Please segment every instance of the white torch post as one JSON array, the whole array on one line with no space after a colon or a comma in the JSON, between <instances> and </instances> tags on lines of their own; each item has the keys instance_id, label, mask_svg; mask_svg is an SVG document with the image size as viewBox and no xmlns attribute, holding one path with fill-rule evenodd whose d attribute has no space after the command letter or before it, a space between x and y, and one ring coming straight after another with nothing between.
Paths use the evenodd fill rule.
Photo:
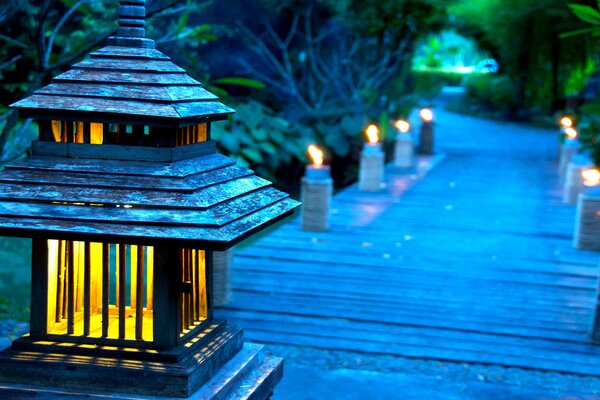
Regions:
<instances>
[{"instance_id":1,"label":"white torch post","mask_svg":"<svg viewBox=\"0 0 600 400\"><path fill-rule=\"evenodd\" d=\"M398 133L396 137L394 157L394 166L401 168L408 168L413 165L414 151L414 145L412 137L410 133L410 124L404 120L399 120L394 124L398 131Z\"/></svg>"},{"instance_id":2,"label":"white torch post","mask_svg":"<svg viewBox=\"0 0 600 400\"><path fill-rule=\"evenodd\" d=\"M306 231L325 231L329 229L330 223L330 215L331 201L333 190L333 181L330 175L330 167L324 164L324 156L322 151L315 145L309 145L308 151L313 163L307 166L301 184L301 195L302 209L301 228Z\"/></svg>"},{"instance_id":3,"label":"white torch post","mask_svg":"<svg viewBox=\"0 0 600 400\"><path fill-rule=\"evenodd\" d=\"M574 245L577 249L591 251L600 251L600 171L597 167L583 169L581 173L585 187L585 190L578 196L574 236Z\"/></svg>"},{"instance_id":4,"label":"white torch post","mask_svg":"<svg viewBox=\"0 0 600 400\"><path fill-rule=\"evenodd\" d=\"M375 192L381 190L383 186L385 154L379 141L379 128L372 124L367 127L366 132L368 140L365 144L361 153L359 171L359 190L366 192Z\"/></svg>"}]
</instances>

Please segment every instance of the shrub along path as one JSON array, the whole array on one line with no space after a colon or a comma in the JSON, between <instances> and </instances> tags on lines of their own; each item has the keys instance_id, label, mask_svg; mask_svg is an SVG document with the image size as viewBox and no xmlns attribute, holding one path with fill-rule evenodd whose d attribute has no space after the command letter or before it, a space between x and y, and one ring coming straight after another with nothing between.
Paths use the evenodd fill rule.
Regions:
<instances>
[{"instance_id":1,"label":"shrub along path","mask_svg":"<svg viewBox=\"0 0 600 400\"><path fill-rule=\"evenodd\" d=\"M243 326L248 340L279 345L307 346L316 349L488 365L600 377L600 346L591 345L587 335L595 300L598 254L574 250L571 244L575 207L563 205L556 169L557 136L551 131L472 118L437 110L436 148L446 156L421 180L410 171L387 169L387 189L379 193L360 193L354 185L334 197L331 231L323 233L302 232L297 218L247 248L236 252L233 275L234 302L217 313ZM433 159L420 158L422 172Z\"/></svg>"}]
</instances>

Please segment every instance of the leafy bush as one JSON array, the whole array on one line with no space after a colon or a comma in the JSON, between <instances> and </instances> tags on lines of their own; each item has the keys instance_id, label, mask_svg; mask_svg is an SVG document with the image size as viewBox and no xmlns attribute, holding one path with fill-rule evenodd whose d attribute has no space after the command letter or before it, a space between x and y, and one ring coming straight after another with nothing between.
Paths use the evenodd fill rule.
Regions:
<instances>
[{"instance_id":1,"label":"leafy bush","mask_svg":"<svg viewBox=\"0 0 600 400\"><path fill-rule=\"evenodd\" d=\"M417 96L429 99L435 98L441 91L444 86L460 86L462 83L466 75L462 73L432 69L430 70L413 70L410 74L410 81L412 89Z\"/></svg>"},{"instance_id":2,"label":"leafy bush","mask_svg":"<svg viewBox=\"0 0 600 400\"><path fill-rule=\"evenodd\" d=\"M471 74L465 78L465 83L467 102L475 103L483 107L484 109L502 114L506 114L518 106L518 101L517 88L511 78L505 75L487 74Z\"/></svg>"},{"instance_id":3,"label":"leafy bush","mask_svg":"<svg viewBox=\"0 0 600 400\"><path fill-rule=\"evenodd\" d=\"M599 139L600 133L600 113L596 113L591 115L587 115L581 119L578 125L579 137L583 151L589 155L596 166L600 168L600 143Z\"/></svg>"},{"instance_id":4,"label":"leafy bush","mask_svg":"<svg viewBox=\"0 0 600 400\"><path fill-rule=\"evenodd\" d=\"M306 159L305 153L308 140L306 131L278 116L270 109L261 103L254 101L248 101L234 106L236 113L226 122L212 124L212 138L217 142L220 149L226 154L237 160L239 164L253 169L261 176L274 181L277 177L277 171L291 164L298 164Z\"/></svg>"}]
</instances>

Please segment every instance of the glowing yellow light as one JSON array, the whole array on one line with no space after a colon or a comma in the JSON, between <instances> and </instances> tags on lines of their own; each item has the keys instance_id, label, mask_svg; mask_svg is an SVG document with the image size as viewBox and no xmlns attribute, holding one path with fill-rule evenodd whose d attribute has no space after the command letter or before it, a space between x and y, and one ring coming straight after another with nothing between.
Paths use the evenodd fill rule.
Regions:
<instances>
[{"instance_id":1,"label":"glowing yellow light","mask_svg":"<svg viewBox=\"0 0 600 400\"><path fill-rule=\"evenodd\" d=\"M377 143L379 140L379 129L376 125L372 124L367 127L366 132L367 137L369 142L373 144Z\"/></svg>"},{"instance_id":2,"label":"glowing yellow light","mask_svg":"<svg viewBox=\"0 0 600 400\"><path fill-rule=\"evenodd\" d=\"M431 109L425 108L420 111L420 116L423 122L431 122L433 119L433 113Z\"/></svg>"},{"instance_id":3,"label":"glowing yellow light","mask_svg":"<svg viewBox=\"0 0 600 400\"><path fill-rule=\"evenodd\" d=\"M573 120L569 117L565 116L560 119L560 123L562 127L567 128L571 128L573 125Z\"/></svg>"},{"instance_id":4,"label":"glowing yellow light","mask_svg":"<svg viewBox=\"0 0 600 400\"><path fill-rule=\"evenodd\" d=\"M410 123L404 120L397 120L395 124L396 128L402 133L405 133L409 131L410 129Z\"/></svg>"},{"instance_id":5,"label":"glowing yellow light","mask_svg":"<svg viewBox=\"0 0 600 400\"><path fill-rule=\"evenodd\" d=\"M324 158L324 154L322 150L315 145L310 144L308 148L308 153L312 160L314 165L319 166L323 164Z\"/></svg>"},{"instance_id":6,"label":"glowing yellow light","mask_svg":"<svg viewBox=\"0 0 600 400\"><path fill-rule=\"evenodd\" d=\"M578 134L577 130L571 127L567 127L565 130L565 134L568 138L572 139L576 139L578 135Z\"/></svg>"},{"instance_id":7,"label":"glowing yellow light","mask_svg":"<svg viewBox=\"0 0 600 400\"><path fill-rule=\"evenodd\" d=\"M600 170L597 168L586 168L588 169L583 169L581 174L582 176L584 185L589 187L598 185L600 182Z\"/></svg>"}]
</instances>

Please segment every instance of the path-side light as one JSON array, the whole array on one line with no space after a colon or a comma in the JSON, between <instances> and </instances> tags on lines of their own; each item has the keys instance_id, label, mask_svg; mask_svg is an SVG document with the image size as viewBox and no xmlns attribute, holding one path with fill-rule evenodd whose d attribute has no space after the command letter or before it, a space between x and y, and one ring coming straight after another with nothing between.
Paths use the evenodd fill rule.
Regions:
<instances>
[{"instance_id":1,"label":"path-side light","mask_svg":"<svg viewBox=\"0 0 600 400\"><path fill-rule=\"evenodd\" d=\"M365 144L361 153L359 171L359 190L363 191L372 192L381 190L383 186L384 164L385 158L379 138L379 129L375 124L371 124L364 130L368 140Z\"/></svg>"},{"instance_id":2,"label":"path-side light","mask_svg":"<svg viewBox=\"0 0 600 400\"><path fill-rule=\"evenodd\" d=\"M312 143L308 148L308 154L312 161L306 168L305 175L301 181L302 219L301 226L303 230L310 231L324 231L329 229L331 201L333 190L333 181L330 176L330 167L324 164L324 154L322 150Z\"/></svg>"},{"instance_id":3,"label":"path-side light","mask_svg":"<svg viewBox=\"0 0 600 400\"><path fill-rule=\"evenodd\" d=\"M578 137L579 135L577 130L573 127L567 127L562 129L564 136L564 141L561 143L559 157L559 176L562 178L569 174L567 170L569 165L572 161L574 157L578 152L580 148L580 143Z\"/></svg>"},{"instance_id":4,"label":"path-side light","mask_svg":"<svg viewBox=\"0 0 600 400\"><path fill-rule=\"evenodd\" d=\"M597 186L600 184L600 170L597 168L586 168L581 171L581 175L583 179L583 184L588 187L592 187Z\"/></svg>"},{"instance_id":5,"label":"path-side light","mask_svg":"<svg viewBox=\"0 0 600 400\"><path fill-rule=\"evenodd\" d=\"M410 133L410 123L404 120L397 120L394 125L398 131L395 143L395 152L394 163L396 167L407 168L412 166L414 154L414 146L411 134Z\"/></svg>"},{"instance_id":6,"label":"path-side light","mask_svg":"<svg viewBox=\"0 0 600 400\"><path fill-rule=\"evenodd\" d=\"M569 128L573 127L574 124L572 119L571 118L567 116L563 116L560 120L559 122L562 128Z\"/></svg>"},{"instance_id":7,"label":"path-side light","mask_svg":"<svg viewBox=\"0 0 600 400\"><path fill-rule=\"evenodd\" d=\"M571 127L567 127L564 131L565 133L566 139L570 140L574 140L577 139L578 135L578 134L577 130Z\"/></svg>"},{"instance_id":8,"label":"path-side light","mask_svg":"<svg viewBox=\"0 0 600 400\"><path fill-rule=\"evenodd\" d=\"M271 187L270 183L216 152L215 143L210 140L211 123L225 118L233 112L154 47L154 41L144 38L145 0L120 0L118 32L109 43L29 97L14 104L21 116L39 121L39 140L32 143L32 155L7 165L0 175L0 235L33 238L31 315L30 334L13 342L12 348L0 353L0 381L29 384L140 393L161 396L188 397L209 379L243 347L242 329L213 318L212 256L291 213L298 203ZM272 387L277 383L280 371L272 369L263 371L273 377ZM0 398L7 398L5 383L0 389Z\"/></svg>"},{"instance_id":9,"label":"path-side light","mask_svg":"<svg viewBox=\"0 0 600 400\"><path fill-rule=\"evenodd\" d=\"M431 109L427 108L420 109L420 117L422 123L420 129L418 152L421 154L433 154L434 148L434 142L433 119L433 113Z\"/></svg>"}]
</instances>

